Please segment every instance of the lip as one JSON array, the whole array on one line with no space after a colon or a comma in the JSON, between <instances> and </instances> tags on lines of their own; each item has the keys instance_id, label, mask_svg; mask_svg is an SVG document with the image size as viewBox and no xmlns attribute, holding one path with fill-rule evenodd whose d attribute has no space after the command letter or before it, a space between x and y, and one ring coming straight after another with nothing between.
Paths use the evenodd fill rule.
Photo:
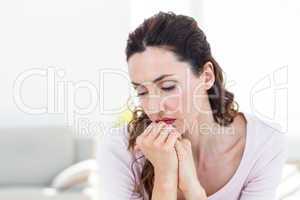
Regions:
<instances>
[{"instance_id":1,"label":"lip","mask_svg":"<svg viewBox=\"0 0 300 200\"><path fill-rule=\"evenodd\" d=\"M167 124L173 124L174 123L176 119L172 118L161 118L163 119L156 120L156 124L157 123L161 121L165 122Z\"/></svg>"}]
</instances>

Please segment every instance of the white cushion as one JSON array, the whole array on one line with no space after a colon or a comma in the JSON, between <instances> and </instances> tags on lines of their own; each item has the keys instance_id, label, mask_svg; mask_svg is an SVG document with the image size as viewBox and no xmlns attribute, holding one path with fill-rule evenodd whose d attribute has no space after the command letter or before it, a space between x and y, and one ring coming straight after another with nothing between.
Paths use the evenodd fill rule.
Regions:
<instances>
[{"instance_id":1,"label":"white cushion","mask_svg":"<svg viewBox=\"0 0 300 200\"><path fill-rule=\"evenodd\" d=\"M91 173L96 171L97 169L97 165L95 160L91 159L89 160L85 160L71 166L64 170L55 177L52 183L52 187L59 190L64 190L68 189L72 187L75 187L79 185L87 184L88 182L89 177Z\"/></svg>"}]
</instances>

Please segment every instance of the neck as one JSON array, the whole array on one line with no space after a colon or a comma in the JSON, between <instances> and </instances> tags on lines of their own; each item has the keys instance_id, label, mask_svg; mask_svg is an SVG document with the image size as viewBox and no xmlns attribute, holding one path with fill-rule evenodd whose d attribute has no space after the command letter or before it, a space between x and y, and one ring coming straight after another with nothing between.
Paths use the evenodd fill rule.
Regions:
<instances>
[{"instance_id":1,"label":"neck","mask_svg":"<svg viewBox=\"0 0 300 200\"><path fill-rule=\"evenodd\" d=\"M233 123L227 127L222 126L215 122L211 113L208 114L202 114L196 121L196 125L185 134L184 133L184 137L190 140L192 145L192 149L194 157L196 163L199 162L199 159L206 159L207 155L212 156L217 156L224 152L226 148L232 142L232 138L233 132Z\"/></svg>"}]
</instances>

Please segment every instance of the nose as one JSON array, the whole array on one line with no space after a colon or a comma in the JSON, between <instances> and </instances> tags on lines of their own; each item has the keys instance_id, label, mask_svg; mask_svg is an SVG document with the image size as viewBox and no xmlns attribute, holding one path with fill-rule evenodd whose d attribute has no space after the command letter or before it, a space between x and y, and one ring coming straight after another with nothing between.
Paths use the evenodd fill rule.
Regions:
<instances>
[{"instance_id":1,"label":"nose","mask_svg":"<svg viewBox=\"0 0 300 200\"><path fill-rule=\"evenodd\" d=\"M163 103L165 101L163 101L161 96L159 95L152 95L150 96L149 97L147 103L147 109L149 114L158 114L165 111L165 109Z\"/></svg>"}]
</instances>

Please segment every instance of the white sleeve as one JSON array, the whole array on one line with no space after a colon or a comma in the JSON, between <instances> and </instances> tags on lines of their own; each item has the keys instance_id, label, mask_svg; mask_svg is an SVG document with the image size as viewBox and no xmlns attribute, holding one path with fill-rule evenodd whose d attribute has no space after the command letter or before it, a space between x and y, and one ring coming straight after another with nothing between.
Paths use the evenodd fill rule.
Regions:
<instances>
[{"instance_id":1,"label":"white sleeve","mask_svg":"<svg viewBox=\"0 0 300 200\"><path fill-rule=\"evenodd\" d=\"M111 134L113 135L106 134L103 136L97 146L97 152L96 157L98 166L99 184L99 199L104 200L129 200L134 199L138 200L143 198L138 198L137 194L133 193L135 181L134 175L132 171L132 163L134 159L133 155L127 150L127 139L120 131L121 134Z\"/></svg>"}]
</instances>

